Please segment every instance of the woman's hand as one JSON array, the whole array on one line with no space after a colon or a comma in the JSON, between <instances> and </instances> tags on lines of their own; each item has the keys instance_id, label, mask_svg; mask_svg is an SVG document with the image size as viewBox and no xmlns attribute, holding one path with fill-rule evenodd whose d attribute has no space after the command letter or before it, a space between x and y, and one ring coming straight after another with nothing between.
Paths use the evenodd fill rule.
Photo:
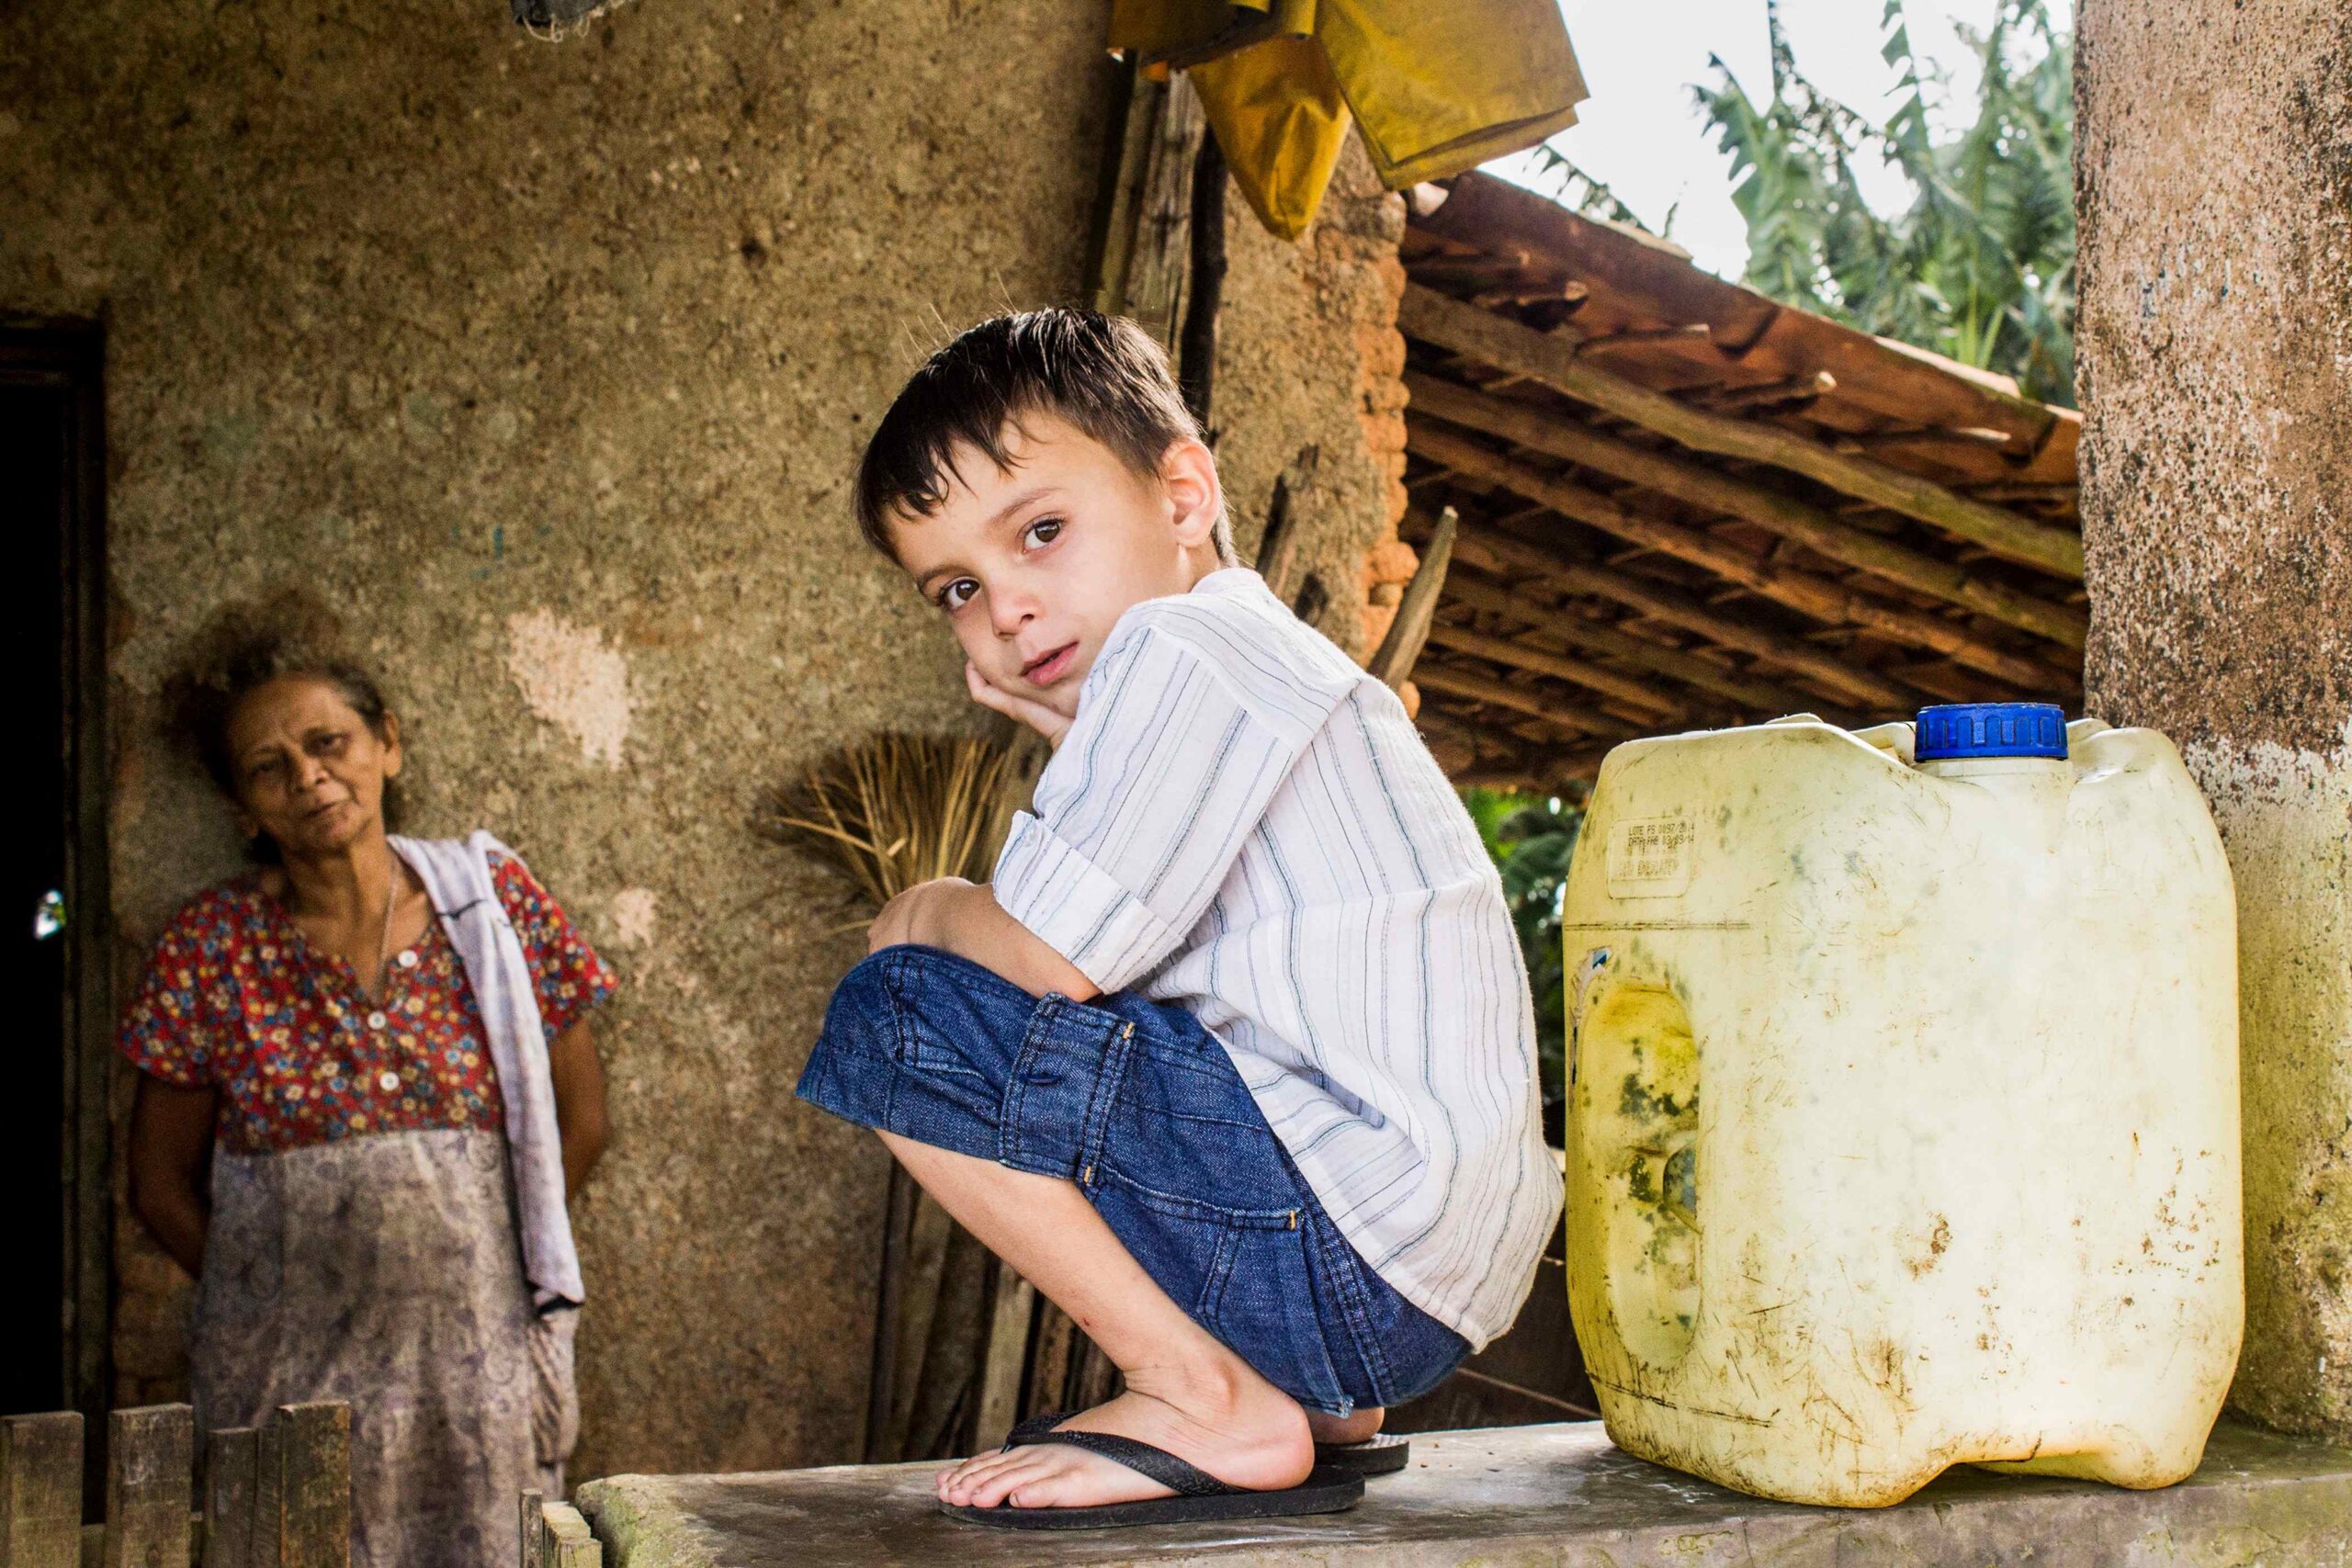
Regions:
<instances>
[{"instance_id":1,"label":"woman's hand","mask_svg":"<svg viewBox=\"0 0 2352 1568\"><path fill-rule=\"evenodd\" d=\"M1057 750L1073 720L1035 699L1012 693L990 682L968 660L966 668L967 689L974 701L1034 729L1046 740L1050 748Z\"/></svg>"},{"instance_id":2,"label":"woman's hand","mask_svg":"<svg viewBox=\"0 0 2352 1568\"><path fill-rule=\"evenodd\" d=\"M208 1188L218 1091L213 1088L184 1089L141 1072L138 1078L128 1145L131 1207L159 1243L192 1276L200 1276L209 1224Z\"/></svg>"},{"instance_id":3,"label":"woman's hand","mask_svg":"<svg viewBox=\"0 0 2352 1568\"><path fill-rule=\"evenodd\" d=\"M549 1072L555 1100L567 1199L577 1194L605 1147L608 1135L605 1083L588 1018L582 1018L560 1033L549 1046Z\"/></svg>"}]
</instances>

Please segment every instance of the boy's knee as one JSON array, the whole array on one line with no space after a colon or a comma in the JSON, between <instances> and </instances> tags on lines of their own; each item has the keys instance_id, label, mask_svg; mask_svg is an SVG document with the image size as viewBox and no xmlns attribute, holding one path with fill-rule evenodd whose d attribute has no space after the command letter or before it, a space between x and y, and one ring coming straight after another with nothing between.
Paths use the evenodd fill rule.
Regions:
<instances>
[{"instance_id":1,"label":"boy's knee","mask_svg":"<svg viewBox=\"0 0 2352 1568\"><path fill-rule=\"evenodd\" d=\"M891 950L884 949L860 961L838 981L828 1004L823 1032L828 1035L843 1034L867 1039L878 1031L887 1036L895 1005L888 968Z\"/></svg>"}]
</instances>

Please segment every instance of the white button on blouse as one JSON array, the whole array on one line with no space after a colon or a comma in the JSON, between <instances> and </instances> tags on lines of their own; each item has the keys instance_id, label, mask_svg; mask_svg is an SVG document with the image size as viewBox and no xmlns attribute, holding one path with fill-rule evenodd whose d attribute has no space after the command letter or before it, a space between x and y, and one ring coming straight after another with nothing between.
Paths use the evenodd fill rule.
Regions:
<instances>
[{"instance_id":1,"label":"white button on blouse","mask_svg":"<svg viewBox=\"0 0 2352 1568\"><path fill-rule=\"evenodd\" d=\"M397 961L402 968L414 968L419 961L416 953L411 949L402 951L398 954Z\"/></svg>"},{"instance_id":2,"label":"white button on blouse","mask_svg":"<svg viewBox=\"0 0 2352 1568\"><path fill-rule=\"evenodd\" d=\"M367 1021L369 1029L380 1031L387 1027L388 1021L387 1016L381 1010L369 1012Z\"/></svg>"},{"instance_id":3,"label":"white button on blouse","mask_svg":"<svg viewBox=\"0 0 2352 1568\"><path fill-rule=\"evenodd\" d=\"M381 1089L388 1093L397 1090L401 1085L401 1079L396 1072L386 1070L379 1075L379 1082Z\"/></svg>"}]
</instances>

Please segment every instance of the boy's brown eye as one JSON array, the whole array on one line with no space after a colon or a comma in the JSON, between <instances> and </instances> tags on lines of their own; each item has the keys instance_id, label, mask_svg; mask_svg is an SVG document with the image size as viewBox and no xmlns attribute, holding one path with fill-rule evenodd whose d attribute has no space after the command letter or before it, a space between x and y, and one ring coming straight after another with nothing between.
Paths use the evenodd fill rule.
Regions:
<instances>
[{"instance_id":1,"label":"boy's brown eye","mask_svg":"<svg viewBox=\"0 0 2352 1568\"><path fill-rule=\"evenodd\" d=\"M1062 519L1047 517L1038 519L1032 523L1027 531L1038 544L1050 543L1063 528Z\"/></svg>"},{"instance_id":2,"label":"boy's brown eye","mask_svg":"<svg viewBox=\"0 0 2352 1568\"><path fill-rule=\"evenodd\" d=\"M951 610L961 607L977 590L977 585L971 579L957 579L948 583L937 593L936 602L942 608Z\"/></svg>"}]
</instances>

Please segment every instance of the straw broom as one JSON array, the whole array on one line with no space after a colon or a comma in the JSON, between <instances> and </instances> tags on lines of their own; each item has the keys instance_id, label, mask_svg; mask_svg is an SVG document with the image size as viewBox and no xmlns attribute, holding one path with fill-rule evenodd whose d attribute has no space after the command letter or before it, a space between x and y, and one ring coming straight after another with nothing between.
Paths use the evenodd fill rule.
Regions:
<instances>
[{"instance_id":1,"label":"straw broom","mask_svg":"<svg viewBox=\"0 0 2352 1568\"><path fill-rule=\"evenodd\" d=\"M851 745L808 767L799 780L768 792L755 809L755 826L764 838L815 853L849 874L868 913L851 926L867 924L892 897L917 884L944 876L986 877L1013 807L1034 774L1022 751L985 739L886 732ZM934 1199L910 1185L894 1164L884 1244L884 1337L876 1347L872 1425L865 1456L869 1461L910 1458L931 1446L913 1427L935 1336L976 1325L993 1350L994 1325L952 1325L938 1321L955 1226ZM1008 1270L1005 1283L1023 1292L1028 1288Z\"/></svg>"},{"instance_id":2,"label":"straw broom","mask_svg":"<svg viewBox=\"0 0 2352 1568\"><path fill-rule=\"evenodd\" d=\"M853 744L810 766L800 780L772 791L759 803L755 821L763 837L810 851L849 874L869 910L865 924L894 897L919 883L948 876L984 879L993 858L1000 807L1007 784L1008 751L986 738L886 732Z\"/></svg>"}]
</instances>

